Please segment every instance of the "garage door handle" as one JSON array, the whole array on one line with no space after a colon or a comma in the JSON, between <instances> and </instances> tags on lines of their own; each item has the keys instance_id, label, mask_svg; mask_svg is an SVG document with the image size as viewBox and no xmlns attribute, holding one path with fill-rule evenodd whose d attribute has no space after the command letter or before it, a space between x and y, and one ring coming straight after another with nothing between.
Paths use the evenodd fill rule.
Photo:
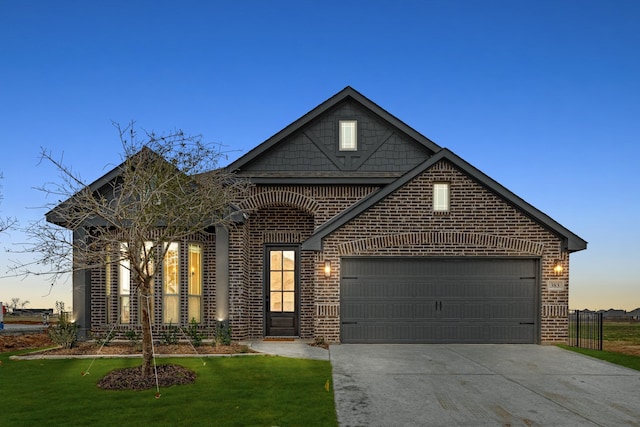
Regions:
<instances>
[{"instance_id":1,"label":"garage door handle","mask_svg":"<svg viewBox=\"0 0 640 427\"><path fill-rule=\"evenodd\" d=\"M353 321L345 321L343 322L340 323L344 325L352 324L356 324L359 322Z\"/></svg>"},{"instance_id":2,"label":"garage door handle","mask_svg":"<svg viewBox=\"0 0 640 427\"><path fill-rule=\"evenodd\" d=\"M518 324L523 325L533 325L536 323L532 322L521 322Z\"/></svg>"}]
</instances>

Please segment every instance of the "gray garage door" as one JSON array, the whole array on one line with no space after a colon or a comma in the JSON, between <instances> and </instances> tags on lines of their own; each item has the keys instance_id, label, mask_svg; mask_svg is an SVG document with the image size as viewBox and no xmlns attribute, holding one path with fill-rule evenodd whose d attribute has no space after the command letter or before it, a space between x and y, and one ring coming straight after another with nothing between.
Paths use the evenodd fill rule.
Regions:
<instances>
[{"instance_id":1,"label":"gray garage door","mask_svg":"<svg viewBox=\"0 0 640 427\"><path fill-rule=\"evenodd\" d=\"M538 292L538 263L536 259L438 258L361 258L343 258L341 265L341 340L345 343L536 343L538 334L537 296Z\"/></svg>"}]
</instances>

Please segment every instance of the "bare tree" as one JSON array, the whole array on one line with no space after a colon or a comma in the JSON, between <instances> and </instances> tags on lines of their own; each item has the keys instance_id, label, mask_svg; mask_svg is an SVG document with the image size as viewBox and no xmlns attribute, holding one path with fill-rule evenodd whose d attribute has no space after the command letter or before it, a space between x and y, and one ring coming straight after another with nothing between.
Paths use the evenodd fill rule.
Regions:
<instances>
[{"instance_id":1,"label":"bare tree","mask_svg":"<svg viewBox=\"0 0 640 427\"><path fill-rule=\"evenodd\" d=\"M11 298L11 302L9 303L9 307L13 310L20 308L24 309L29 303L30 305L30 301L26 300L21 300L20 298L14 297L15 298Z\"/></svg>"},{"instance_id":2,"label":"bare tree","mask_svg":"<svg viewBox=\"0 0 640 427\"><path fill-rule=\"evenodd\" d=\"M1 218L0 216L0 233L4 232L8 230L17 224L17 219L14 217L7 217ZM0 203L3 199L3 196L1 192L0 195ZM1 172L0 175L0 179L4 178ZM0 186L0 190L2 188L1 184Z\"/></svg>"},{"instance_id":3,"label":"bare tree","mask_svg":"<svg viewBox=\"0 0 640 427\"><path fill-rule=\"evenodd\" d=\"M133 123L124 128L116 124L123 147L123 163L90 186L81 180L72 170L46 150L42 150L42 159L53 164L60 174L61 182L43 186L41 190L63 201L51 205L45 220L30 227L31 247L38 257L34 264L23 266L22 274L50 274L54 280L58 275L81 269L103 268L111 262L129 268L133 287L140 297L143 344L143 374L150 374L152 367L152 335L148 300L151 296L157 261L164 259L169 247L168 242L180 241L202 233L212 232L214 226L229 224L229 203L246 190L246 184L216 166L221 154L219 146L203 143L200 136L187 136L181 130L161 135L145 132L143 141L139 141Z\"/></svg>"}]
</instances>

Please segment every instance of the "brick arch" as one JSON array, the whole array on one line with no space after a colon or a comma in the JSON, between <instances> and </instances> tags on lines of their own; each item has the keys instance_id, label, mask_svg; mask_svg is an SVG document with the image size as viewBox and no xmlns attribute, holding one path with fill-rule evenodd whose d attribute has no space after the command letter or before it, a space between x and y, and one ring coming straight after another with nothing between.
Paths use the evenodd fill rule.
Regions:
<instances>
[{"instance_id":1,"label":"brick arch","mask_svg":"<svg viewBox=\"0 0 640 427\"><path fill-rule=\"evenodd\" d=\"M240 209L250 211L259 209L268 206L292 206L302 210L309 214L314 215L318 212L319 206L317 202L313 199L301 194L289 191L267 191L255 195L243 201L239 205Z\"/></svg>"},{"instance_id":2,"label":"brick arch","mask_svg":"<svg viewBox=\"0 0 640 427\"><path fill-rule=\"evenodd\" d=\"M451 232L416 232L412 233L390 234L355 240L338 245L338 251L340 255L352 255L382 248L397 247L409 247L418 245L441 244L450 244L504 248L515 252L531 254L542 256L544 251L545 245L541 243L501 236L477 233Z\"/></svg>"}]
</instances>

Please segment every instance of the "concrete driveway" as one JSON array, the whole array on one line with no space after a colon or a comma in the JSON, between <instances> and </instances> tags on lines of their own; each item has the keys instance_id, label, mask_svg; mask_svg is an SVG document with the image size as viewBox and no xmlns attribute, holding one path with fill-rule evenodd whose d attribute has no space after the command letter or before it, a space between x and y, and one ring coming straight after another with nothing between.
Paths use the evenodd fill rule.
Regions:
<instances>
[{"instance_id":1,"label":"concrete driveway","mask_svg":"<svg viewBox=\"0 0 640 427\"><path fill-rule=\"evenodd\" d=\"M343 426L640 426L640 372L624 368L551 346L525 345L382 345L345 344L330 346L330 358L333 369L334 390L339 424Z\"/></svg>"}]
</instances>

